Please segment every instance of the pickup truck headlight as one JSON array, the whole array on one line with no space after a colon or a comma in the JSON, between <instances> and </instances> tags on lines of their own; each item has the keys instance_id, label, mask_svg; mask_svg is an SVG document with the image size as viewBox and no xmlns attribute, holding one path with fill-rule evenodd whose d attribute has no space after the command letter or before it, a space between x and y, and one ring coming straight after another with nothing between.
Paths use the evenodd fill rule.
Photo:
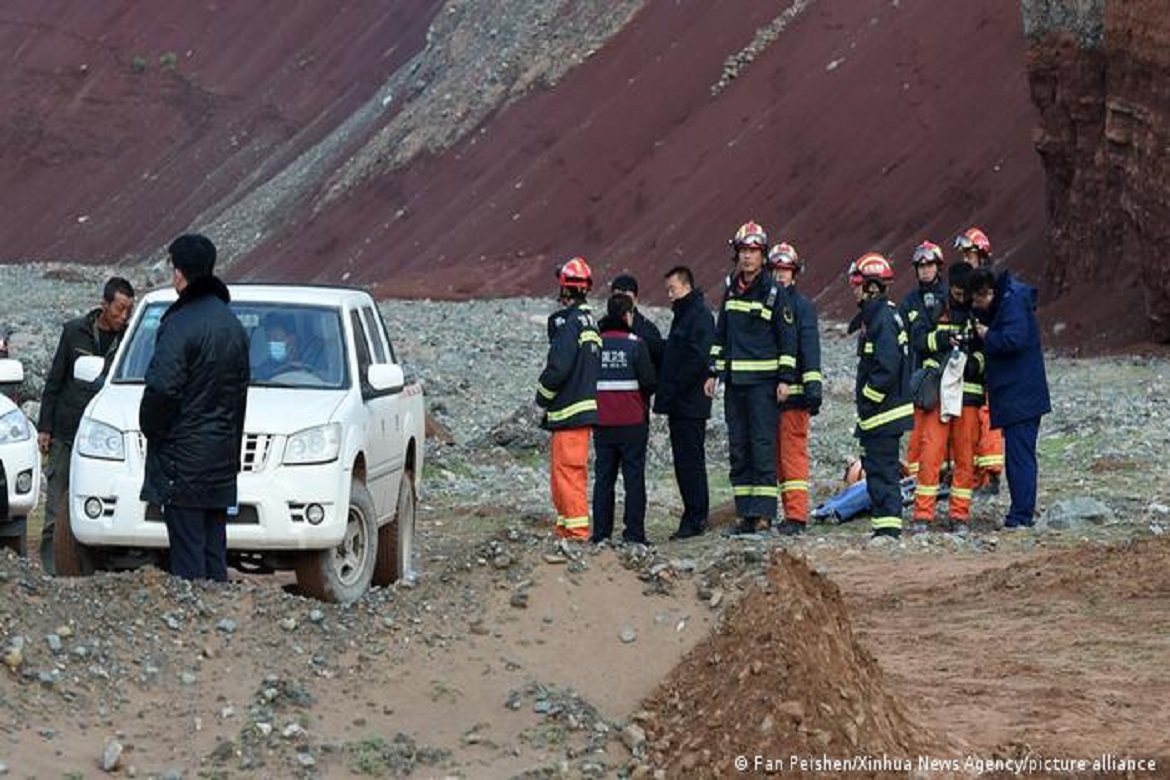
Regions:
<instances>
[{"instance_id":1,"label":"pickup truck headlight","mask_svg":"<svg viewBox=\"0 0 1170 780\"><path fill-rule=\"evenodd\" d=\"M0 417L0 444L8 444L28 440L33 436L33 430L25 414L19 409L15 409Z\"/></svg>"},{"instance_id":2,"label":"pickup truck headlight","mask_svg":"<svg viewBox=\"0 0 1170 780\"><path fill-rule=\"evenodd\" d=\"M340 451L341 435L340 424L332 423L303 430L291 435L286 442L283 459L284 465L300 465L329 462L337 459Z\"/></svg>"},{"instance_id":3,"label":"pickup truck headlight","mask_svg":"<svg viewBox=\"0 0 1170 780\"><path fill-rule=\"evenodd\" d=\"M83 418L79 427L77 438L77 445L79 454L85 457L107 460L121 461L125 459L125 452L123 432L107 424L96 421L90 418Z\"/></svg>"}]
</instances>

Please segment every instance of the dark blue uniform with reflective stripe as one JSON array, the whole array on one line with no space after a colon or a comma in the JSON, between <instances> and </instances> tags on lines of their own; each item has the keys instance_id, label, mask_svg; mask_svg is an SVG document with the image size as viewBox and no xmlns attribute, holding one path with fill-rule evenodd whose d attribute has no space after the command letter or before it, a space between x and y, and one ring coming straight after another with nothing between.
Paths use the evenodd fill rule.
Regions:
<instances>
[{"instance_id":1,"label":"dark blue uniform with reflective stripe","mask_svg":"<svg viewBox=\"0 0 1170 780\"><path fill-rule=\"evenodd\" d=\"M858 420L855 434L863 447L862 460L871 501L872 524L874 529L902 529L902 508L899 452L901 434L913 427L913 406L910 399L909 383L911 370L907 331L894 305L883 296L863 302L859 316L861 330L858 340L858 366L855 391Z\"/></svg>"},{"instance_id":2,"label":"dark blue uniform with reflective stripe","mask_svg":"<svg viewBox=\"0 0 1170 780\"><path fill-rule=\"evenodd\" d=\"M795 374L795 382L790 389L789 398L781 404L781 409L799 408L814 411L819 410L822 400L822 383L820 343L816 309L813 303L806 297L797 292L795 286L790 286L785 291L789 299L794 316L797 339Z\"/></svg>"},{"instance_id":3,"label":"dark blue uniform with reflective stripe","mask_svg":"<svg viewBox=\"0 0 1170 780\"><path fill-rule=\"evenodd\" d=\"M540 375L535 402L546 410L541 426L549 431L593 426L597 421L596 386L599 372L602 340L587 304L579 303L558 311L550 316L548 324L550 346L545 368Z\"/></svg>"},{"instance_id":4,"label":"dark blue uniform with reflective stripe","mask_svg":"<svg viewBox=\"0 0 1170 780\"><path fill-rule=\"evenodd\" d=\"M742 287L738 276L731 280L721 308L711 349L710 376L723 379L726 389L724 404L728 432L730 475L738 517L775 519L778 493L775 462L776 430L779 412L776 401L776 387L779 382L794 383L796 376L796 332L794 317L786 296L762 270L749 286Z\"/></svg>"},{"instance_id":5,"label":"dark blue uniform with reflective stripe","mask_svg":"<svg viewBox=\"0 0 1170 780\"><path fill-rule=\"evenodd\" d=\"M898 308L903 323L907 330L909 340L912 372L923 365L928 360L932 360L935 368L941 368L941 363L937 354L941 349L949 349L949 345L944 344L940 347L927 344L928 337L937 325L949 295L947 287L939 280L927 285L921 285L907 295Z\"/></svg>"}]
</instances>

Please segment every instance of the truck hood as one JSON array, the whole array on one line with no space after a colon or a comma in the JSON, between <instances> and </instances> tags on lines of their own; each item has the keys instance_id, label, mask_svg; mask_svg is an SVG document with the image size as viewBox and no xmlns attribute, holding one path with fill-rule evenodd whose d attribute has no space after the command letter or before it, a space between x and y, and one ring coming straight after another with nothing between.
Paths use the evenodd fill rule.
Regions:
<instances>
[{"instance_id":1,"label":"truck hood","mask_svg":"<svg viewBox=\"0 0 1170 780\"><path fill-rule=\"evenodd\" d=\"M286 435L311 427L329 422L346 395L346 390L318 390L254 387L249 389L245 428L245 432ZM109 385L101 390L87 409L87 416L125 431L139 431L139 409L143 388L140 384L128 385Z\"/></svg>"}]
</instances>

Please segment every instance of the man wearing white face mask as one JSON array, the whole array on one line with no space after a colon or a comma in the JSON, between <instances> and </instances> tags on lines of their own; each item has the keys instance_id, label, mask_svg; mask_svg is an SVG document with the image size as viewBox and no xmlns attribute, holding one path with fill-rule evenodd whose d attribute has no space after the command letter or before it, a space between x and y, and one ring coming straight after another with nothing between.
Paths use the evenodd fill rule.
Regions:
<instances>
[{"instance_id":1,"label":"man wearing white face mask","mask_svg":"<svg viewBox=\"0 0 1170 780\"><path fill-rule=\"evenodd\" d=\"M296 336L292 318L286 315L273 313L265 318L264 327L266 342L266 351L264 361L255 367L255 376L261 380L268 380L283 372L291 370L298 364L299 357L296 347Z\"/></svg>"}]
</instances>

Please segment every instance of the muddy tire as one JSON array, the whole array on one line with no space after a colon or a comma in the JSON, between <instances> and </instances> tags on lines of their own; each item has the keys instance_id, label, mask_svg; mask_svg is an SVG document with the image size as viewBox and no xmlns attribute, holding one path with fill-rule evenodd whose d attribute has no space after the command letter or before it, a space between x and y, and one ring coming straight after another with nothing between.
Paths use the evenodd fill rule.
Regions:
<instances>
[{"instance_id":1,"label":"muddy tire","mask_svg":"<svg viewBox=\"0 0 1170 780\"><path fill-rule=\"evenodd\" d=\"M73 534L69 518L64 518L53 525L53 560L56 576L66 576L73 577L93 575L97 568L97 551L79 542Z\"/></svg>"},{"instance_id":2,"label":"muddy tire","mask_svg":"<svg viewBox=\"0 0 1170 780\"><path fill-rule=\"evenodd\" d=\"M297 563L296 573L298 584L305 593L322 601L350 603L360 598L368 589L374 573L377 551L377 521L373 501L365 485L355 480L351 487L345 534L340 543L332 548L301 553Z\"/></svg>"},{"instance_id":3,"label":"muddy tire","mask_svg":"<svg viewBox=\"0 0 1170 780\"><path fill-rule=\"evenodd\" d=\"M394 519L379 528L377 562L373 579L374 585L387 586L403 578L409 581L414 580L413 557L416 512L417 506L413 471L405 470L401 479Z\"/></svg>"}]
</instances>

